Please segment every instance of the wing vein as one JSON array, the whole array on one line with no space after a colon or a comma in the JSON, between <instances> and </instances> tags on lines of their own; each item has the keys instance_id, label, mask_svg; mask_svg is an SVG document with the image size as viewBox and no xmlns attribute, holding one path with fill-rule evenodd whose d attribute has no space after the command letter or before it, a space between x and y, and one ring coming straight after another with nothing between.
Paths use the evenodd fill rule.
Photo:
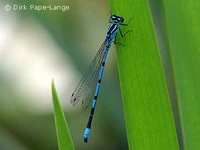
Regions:
<instances>
[{"instance_id":1,"label":"wing vein","mask_svg":"<svg viewBox=\"0 0 200 150\"><path fill-rule=\"evenodd\" d=\"M87 109L91 101L95 91L95 87L97 83L99 73L100 73L101 66L104 54L106 49L105 44L106 44L106 40L105 40L97 52L94 58L90 64L88 69L87 71L82 78L75 89L71 97L70 101L74 107L82 98L82 105L83 109Z\"/></svg>"}]
</instances>

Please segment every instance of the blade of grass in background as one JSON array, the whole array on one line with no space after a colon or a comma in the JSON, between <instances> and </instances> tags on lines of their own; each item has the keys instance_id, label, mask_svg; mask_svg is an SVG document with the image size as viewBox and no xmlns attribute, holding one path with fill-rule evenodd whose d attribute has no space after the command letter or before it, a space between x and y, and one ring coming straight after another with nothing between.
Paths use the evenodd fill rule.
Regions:
<instances>
[{"instance_id":1,"label":"blade of grass in background","mask_svg":"<svg viewBox=\"0 0 200 150\"><path fill-rule=\"evenodd\" d=\"M162 63L164 71L167 84L168 93L170 98L172 110L173 110L173 114L176 128L176 131L178 139L180 149L183 149L183 138L181 124L180 114L179 105L177 99L176 91L175 88L174 77L173 72L171 59L169 42L167 28L165 11L164 6L164 1L160 0L150 0L149 3L150 3L153 20L155 27L156 35L158 43L161 56L162 60Z\"/></svg>"},{"instance_id":2,"label":"blade of grass in background","mask_svg":"<svg viewBox=\"0 0 200 150\"><path fill-rule=\"evenodd\" d=\"M199 0L191 0L193 1L183 0L179 1L173 0L165 0L164 2L166 13L166 17L168 28L169 39L172 62L174 73L174 79L175 79L177 95L179 103L183 132L184 137L185 149L191 150L195 150L200 148L200 135L199 137L200 129L200 108L199 110L200 102L200 41L200 18L199 16L200 4Z\"/></svg>"},{"instance_id":3,"label":"blade of grass in background","mask_svg":"<svg viewBox=\"0 0 200 150\"><path fill-rule=\"evenodd\" d=\"M163 71L154 30L149 5L147 0L109 0L111 11L114 14L123 16L126 23L132 16L134 18L128 27L123 27L122 31L125 32L128 30L135 30L131 32L123 39L118 36L116 41L122 41L125 45L124 47L119 44L116 46L117 50L118 68L119 72L121 89L123 100L127 132L129 149L174 149L172 150L179 149L175 130L174 123L169 100Z\"/></svg>"},{"instance_id":4,"label":"blade of grass in background","mask_svg":"<svg viewBox=\"0 0 200 150\"><path fill-rule=\"evenodd\" d=\"M61 105L60 105L58 97L54 83L54 81L52 81L52 96L54 107L54 112L55 120L57 135L58 140L59 150L73 150L74 148L74 147L69 130L67 125L63 111Z\"/></svg>"}]
</instances>

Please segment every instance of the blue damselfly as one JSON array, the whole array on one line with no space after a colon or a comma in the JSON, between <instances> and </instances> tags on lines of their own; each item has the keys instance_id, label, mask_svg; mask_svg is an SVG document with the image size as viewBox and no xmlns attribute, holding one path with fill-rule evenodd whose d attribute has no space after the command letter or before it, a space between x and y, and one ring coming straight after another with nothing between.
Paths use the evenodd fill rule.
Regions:
<instances>
[{"instance_id":1,"label":"blue damselfly","mask_svg":"<svg viewBox=\"0 0 200 150\"><path fill-rule=\"evenodd\" d=\"M113 15L111 15L109 22L111 24L107 31L106 38L101 46L98 51L91 63L88 70L79 83L75 89L75 90L72 95L70 101L73 105L74 106L76 105L78 101L82 99L82 105L83 109L87 109L91 101L93 96L94 96L91 110L87 126L84 133L84 142L86 142L87 143L90 132L93 117L96 104L103 74L106 60L109 49L114 39L114 43L116 44L116 36L119 30L121 36L124 37L130 30L123 34L121 30L119 25L122 25L127 26L131 20L132 18L129 20L128 24L123 24L124 20L124 18L119 16ZM123 43L117 42L121 44ZM96 85L96 90L95 88Z\"/></svg>"}]
</instances>

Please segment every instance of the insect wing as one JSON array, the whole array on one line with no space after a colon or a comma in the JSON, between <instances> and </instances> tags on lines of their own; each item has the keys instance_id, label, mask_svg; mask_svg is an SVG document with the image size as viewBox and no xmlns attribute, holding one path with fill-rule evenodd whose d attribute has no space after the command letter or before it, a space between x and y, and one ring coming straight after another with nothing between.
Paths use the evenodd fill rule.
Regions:
<instances>
[{"instance_id":1,"label":"insect wing","mask_svg":"<svg viewBox=\"0 0 200 150\"><path fill-rule=\"evenodd\" d=\"M82 105L83 109L87 109L91 101L95 91L95 87L97 83L99 74L100 71L103 58L106 48L105 43L106 45L106 40L105 40L99 49L94 58L90 64L88 70L82 78L77 86L74 91L71 97L70 102L74 107L82 98Z\"/></svg>"}]
</instances>

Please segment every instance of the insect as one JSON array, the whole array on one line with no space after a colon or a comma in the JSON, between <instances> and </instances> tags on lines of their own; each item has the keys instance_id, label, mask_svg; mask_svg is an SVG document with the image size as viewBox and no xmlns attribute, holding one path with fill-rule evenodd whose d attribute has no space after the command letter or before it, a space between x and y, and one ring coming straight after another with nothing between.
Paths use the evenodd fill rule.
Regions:
<instances>
[{"instance_id":1,"label":"insect","mask_svg":"<svg viewBox=\"0 0 200 150\"><path fill-rule=\"evenodd\" d=\"M128 24L123 24L124 20L124 18L119 16L113 15L111 15L109 21L111 24L108 29L105 40L99 49L91 63L88 70L83 77L75 89L71 97L70 101L74 107L78 102L78 101L82 99L82 107L84 110L87 109L91 101L93 96L94 96L89 118L84 134L84 142L86 142L87 143L89 136L92 122L95 108L99 92L100 87L105 65L106 60L108 52L114 38L114 43L117 44L116 41L116 37L118 32L118 30L123 38L130 30L123 34L121 30L119 25L122 25L127 26L132 19L132 17L129 21ZM118 42L119 43L123 45L122 43ZM96 85L96 90L95 88Z\"/></svg>"}]
</instances>

